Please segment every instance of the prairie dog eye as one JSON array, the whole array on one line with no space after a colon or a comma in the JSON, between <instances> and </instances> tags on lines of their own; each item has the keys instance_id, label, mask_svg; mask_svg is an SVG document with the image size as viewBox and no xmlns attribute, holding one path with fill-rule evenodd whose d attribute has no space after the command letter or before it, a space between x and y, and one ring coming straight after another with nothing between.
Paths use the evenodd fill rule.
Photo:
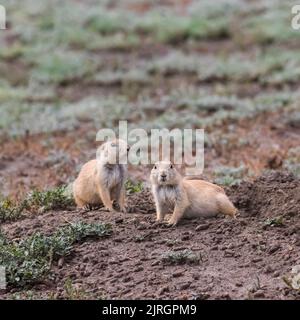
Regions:
<instances>
[{"instance_id":1,"label":"prairie dog eye","mask_svg":"<svg viewBox=\"0 0 300 320\"><path fill-rule=\"evenodd\" d=\"M171 169L173 169L173 165L171 163L170 168Z\"/></svg>"},{"instance_id":2,"label":"prairie dog eye","mask_svg":"<svg viewBox=\"0 0 300 320\"><path fill-rule=\"evenodd\" d=\"M111 143L112 148L113 147L116 147L116 143Z\"/></svg>"},{"instance_id":3,"label":"prairie dog eye","mask_svg":"<svg viewBox=\"0 0 300 320\"><path fill-rule=\"evenodd\" d=\"M155 164L153 168L155 171L157 168L157 166Z\"/></svg>"}]
</instances>

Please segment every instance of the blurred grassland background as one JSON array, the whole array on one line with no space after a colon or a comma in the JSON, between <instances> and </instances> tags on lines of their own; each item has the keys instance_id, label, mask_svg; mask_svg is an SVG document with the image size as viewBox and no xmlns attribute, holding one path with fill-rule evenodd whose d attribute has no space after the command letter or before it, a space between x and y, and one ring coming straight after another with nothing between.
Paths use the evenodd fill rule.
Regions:
<instances>
[{"instance_id":1,"label":"blurred grassland background","mask_svg":"<svg viewBox=\"0 0 300 320\"><path fill-rule=\"evenodd\" d=\"M120 1L106 0L55 0L33 1L1 0L7 11L8 29L0 32L0 129L1 139L15 139L27 135L33 135L71 132L83 128L116 127L119 120L129 120L129 127L156 128L178 128L189 127L206 129L207 147L215 150L215 158L223 154L219 150L229 145L240 147L251 144L247 137L247 128L243 136L239 130L239 123L245 119L254 119L265 113L267 118L277 113L283 124L292 125L300 121L299 107L300 59L300 32L291 28L291 8L295 1L258 0L254 1L240 0L181 0L176 1L124 0ZM299 159L299 150L291 147L292 159ZM94 131L89 131L91 141L95 138Z\"/></svg>"}]
</instances>

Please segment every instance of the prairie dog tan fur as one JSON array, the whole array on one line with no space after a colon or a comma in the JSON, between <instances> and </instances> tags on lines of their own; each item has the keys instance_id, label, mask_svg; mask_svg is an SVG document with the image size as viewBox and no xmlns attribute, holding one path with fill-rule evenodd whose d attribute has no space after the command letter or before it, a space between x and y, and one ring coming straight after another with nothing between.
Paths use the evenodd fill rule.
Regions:
<instances>
[{"instance_id":1,"label":"prairie dog tan fur","mask_svg":"<svg viewBox=\"0 0 300 320\"><path fill-rule=\"evenodd\" d=\"M226 195L222 188L214 184L201 180L189 180L180 175L171 162L167 161L160 161L155 164L151 172L150 179L157 212L157 221L162 221L167 213L174 212L167 224L176 225L183 216L187 218L198 217L211 217L221 213L233 217L235 217L237 210Z\"/></svg>"},{"instance_id":2,"label":"prairie dog tan fur","mask_svg":"<svg viewBox=\"0 0 300 320\"><path fill-rule=\"evenodd\" d=\"M125 183L127 175L127 166L124 164L120 164L120 159L124 159L127 154L129 148L125 140L118 140L108 141L100 147L97 159L92 160L86 163L82 168L77 179L75 181L73 187L73 193L76 204L79 208L83 208L91 206L95 206L103 204L108 211L113 211L113 199L117 202L122 212L126 212L125 203Z\"/></svg>"}]
</instances>

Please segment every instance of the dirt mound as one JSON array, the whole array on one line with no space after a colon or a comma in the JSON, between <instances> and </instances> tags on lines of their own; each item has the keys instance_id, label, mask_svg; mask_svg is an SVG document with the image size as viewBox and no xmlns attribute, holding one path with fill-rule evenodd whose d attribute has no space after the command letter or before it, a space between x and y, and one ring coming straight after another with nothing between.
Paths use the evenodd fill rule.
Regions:
<instances>
[{"instance_id":1,"label":"dirt mound","mask_svg":"<svg viewBox=\"0 0 300 320\"><path fill-rule=\"evenodd\" d=\"M268 217L284 215L293 216L300 212L300 180L290 173L286 172L271 171L264 174L252 182L243 182L239 185L234 186L228 190L228 194L243 216L255 216L260 215Z\"/></svg>"}]
</instances>

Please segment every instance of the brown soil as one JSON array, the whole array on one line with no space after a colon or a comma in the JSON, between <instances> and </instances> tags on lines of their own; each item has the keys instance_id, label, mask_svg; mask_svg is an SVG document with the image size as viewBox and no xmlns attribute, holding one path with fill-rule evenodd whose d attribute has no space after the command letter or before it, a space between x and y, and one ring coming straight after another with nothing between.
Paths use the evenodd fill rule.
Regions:
<instances>
[{"instance_id":1,"label":"brown soil","mask_svg":"<svg viewBox=\"0 0 300 320\"><path fill-rule=\"evenodd\" d=\"M264 174L253 182L245 182L241 185L232 187L230 191L233 200L243 216L258 216L269 217L282 216L293 217L299 215L300 203L300 186L299 182L291 173L272 171Z\"/></svg>"},{"instance_id":2,"label":"brown soil","mask_svg":"<svg viewBox=\"0 0 300 320\"><path fill-rule=\"evenodd\" d=\"M54 281L45 281L30 288L40 296L47 297L51 294L58 298L65 298L64 282L71 278L74 288L85 291L85 297L92 298L100 297L130 299L154 298L197 299L299 299L300 295L286 286L282 278L291 271L292 267L299 263L300 229L299 213L300 209L300 181L288 173L280 172L270 172L252 182L244 182L237 186L228 188L227 192L240 211L240 216L235 220L220 217L211 219L185 220L175 228L169 228L162 224L156 224L152 199L149 190L129 196L130 213L124 214L104 212L100 210L87 212L74 211L52 212L29 217L17 222L3 224L3 230L10 239L22 238L40 230L47 234L52 232L59 226L71 221L84 220L90 222L110 222L113 227L113 235L107 239L87 242L76 245L71 256L53 267ZM171 250L178 251L188 249L201 256L199 264L165 265L162 260L162 256ZM283 224L279 226L267 224L267 218L274 218L283 216ZM12 289L0 298L6 298L18 290Z\"/></svg>"}]
</instances>

